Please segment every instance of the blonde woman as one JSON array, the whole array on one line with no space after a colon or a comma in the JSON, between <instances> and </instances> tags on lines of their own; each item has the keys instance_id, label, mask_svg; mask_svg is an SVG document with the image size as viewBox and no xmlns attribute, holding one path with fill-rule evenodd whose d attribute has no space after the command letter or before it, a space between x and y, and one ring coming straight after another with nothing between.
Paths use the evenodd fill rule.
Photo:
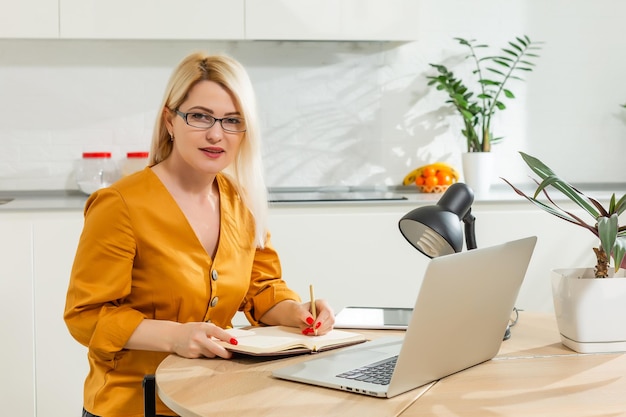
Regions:
<instances>
[{"instance_id":1,"label":"blonde woman","mask_svg":"<svg viewBox=\"0 0 626 417\"><path fill-rule=\"evenodd\" d=\"M91 195L85 205L85 220L71 274L64 317L69 330L75 339L87 347L90 370L85 382L83 416L124 417L143 416L142 376L154 373L159 363L171 352L187 358L207 357L230 358L232 354L211 339L238 343L225 331L237 311L243 311L251 324L298 326L305 335L327 333L334 324L333 312L324 300L316 301L317 321L312 318L310 303L303 303L282 279L279 257L272 246L267 228L267 201L260 155L260 138L254 92L246 70L233 58L195 53L185 58L171 76L154 130L149 167ZM158 415L176 415L158 400Z\"/></svg>"}]
</instances>

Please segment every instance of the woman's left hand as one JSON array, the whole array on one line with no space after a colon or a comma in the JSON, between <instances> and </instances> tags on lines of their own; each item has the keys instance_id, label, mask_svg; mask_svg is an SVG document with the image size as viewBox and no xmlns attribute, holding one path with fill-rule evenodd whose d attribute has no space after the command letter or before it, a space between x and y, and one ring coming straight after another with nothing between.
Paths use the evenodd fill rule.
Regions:
<instances>
[{"instance_id":1,"label":"woman's left hand","mask_svg":"<svg viewBox=\"0 0 626 417\"><path fill-rule=\"evenodd\" d=\"M281 325L295 327L299 327L303 335L322 335L327 333L333 328L335 321L334 313L332 309L326 301L322 299L318 299L315 303L316 309L316 318L313 317L311 310L311 302L301 303L291 300L287 300L281 301L264 314L260 321L267 325Z\"/></svg>"},{"instance_id":2,"label":"woman's left hand","mask_svg":"<svg viewBox=\"0 0 626 417\"><path fill-rule=\"evenodd\" d=\"M322 335L327 333L332 330L335 322L334 312L325 300L320 299L315 300L315 304L317 315L315 319L311 312L311 303L309 302L303 304L303 309L305 310L304 319L305 327L300 326L304 335Z\"/></svg>"}]
</instances>

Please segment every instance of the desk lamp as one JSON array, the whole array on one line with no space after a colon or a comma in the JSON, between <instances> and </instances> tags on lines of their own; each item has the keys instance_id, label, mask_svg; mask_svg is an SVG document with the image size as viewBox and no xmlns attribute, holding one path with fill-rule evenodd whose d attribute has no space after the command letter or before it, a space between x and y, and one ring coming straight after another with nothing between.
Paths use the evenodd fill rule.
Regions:
<instances>
[{"instance_id":1,"label":"desk lamp","mask_svg":"<svg viewBox=\"0 0 626 417\"><path fill-rule=\"evenodd\" d=\"M473 190L463 183L454 183L446 190L436 205L419 207L411 211L402 217L399 222L400 231L410 244L430 258L460 252L463 247L463 233L460 222L464 223L466 246L468 250L477 248L475 236L475 218L471 213L471 208L474 198ZM510 338L510 326L507 326L503 340Z\"/></svg>"},{"instance_id":2,"label":"desk lamp","mask_svg":"<svg viewBox=\"0 0 626 417\"><path fill-rule=\"evenodd\" d=\"M476 248L475 235L475 218L471 213L471 208L474 198L474 192L465 183L454 183L447 189L436 205L416 208L405 215L399 222L399 227L401 232L411 245L430 258L460 252L463 246L463 233L461 229L461 220L465 225L466 246L468 250Z\"/></svg>"}]
</instances>

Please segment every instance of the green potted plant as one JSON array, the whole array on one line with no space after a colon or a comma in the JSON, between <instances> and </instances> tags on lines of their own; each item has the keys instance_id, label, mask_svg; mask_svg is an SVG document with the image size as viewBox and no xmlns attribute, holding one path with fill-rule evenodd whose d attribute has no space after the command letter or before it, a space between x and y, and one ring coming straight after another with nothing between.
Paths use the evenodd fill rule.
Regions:
<instances>
[{"instance_id":1,"label":"green potted plant","mask_svg":"<svg viewBox=\"0 0 626 417\"><path fill-rule=\"evenodd\" d=\"M542 42L534 42L525 35L508 42L508 47L501 48L501 53L494 55L478 56L478 50L490 47L485 44L479 44L474 39L453 38L470 51L465 58L472 61L474 68L472 72L473 79L463 80L442 64L429 64L438 71L436 75L427 77L429 86L434 85L437 90L447 93L446 103L451 104L463 120L463 128L461 132L466 139L467 152L463 154L463 169L465 180L472 189L479 195L488 191L493 175L493 159L489 153L493 145L502 140L503 136L493 136L492 119L496 112L506 110L505 99L511 100L516 97L507 85L513 80L522 81L521 75L532 71L535 65L533 61L539 57L536 53L541 47ZM471 160L481 158L473 164ZM469 86L474 86L474 92Z\"/></svg>"},{"instance_id":2,"label":"green potted plant","mask_svg":"<svg viewBox=\"0 0 626 417\"><path fill-rule=\"evenodd\" d=\"M596 266L591 268L556 269L552 271L552 290L556 317L563 344L582 353L617 351L626 351L626 279L623 272L626 267L626 225L620 225L619 216L626 211L626 193L617 200L615 192L609 199L608 206L604 206L596 199L586 195L560 177L539 159L524 153L520 152L524 161L540 180L535 180L537 187L533 195L528 195L505 179L515 192L543 210L563 220L588 230L598 238L598 246L592 248L596 257ZM587 222L580 215L562 208L547 190L558 192L591 217ZM613 267L609 266L613 259Z\"/></svg>"}]
</instances>

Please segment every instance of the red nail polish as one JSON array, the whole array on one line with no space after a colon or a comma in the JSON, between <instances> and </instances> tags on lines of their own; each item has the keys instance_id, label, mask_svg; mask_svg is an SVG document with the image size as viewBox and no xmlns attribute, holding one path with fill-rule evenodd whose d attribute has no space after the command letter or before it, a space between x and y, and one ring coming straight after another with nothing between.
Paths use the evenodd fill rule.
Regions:
<instances>
[{"instance_id":1,"label":"red nail polish","mask_svg":"<svg viewBox=\"0 0 626 417\"><path fill-rule=\"evenodd\" d=\"M315 329L318 329L321 325L323 323L320 322L319 321L315 327Z\"/></svg>"},{"instance_id":2,"label":"red nail polish","mask_svg":"<svg viewBox=\"0 0 626 417\"><path fill-rule=\"evenodd\" d=\"M233 338L231 338L229 342L230 342L231 345L237 345L238 343L237 339Z\"/></svg>"},{"instance_id":3,"label":"red nail polish","mask_svg":"<svg viewBox=\"0 0 626 417\"><path fill-rule=\"evenodd\" d=\"M312 317L308 317L306 320L306 323L310 325L312 325L314 323L314 319Z\"/></svg>"}]
</instances>

